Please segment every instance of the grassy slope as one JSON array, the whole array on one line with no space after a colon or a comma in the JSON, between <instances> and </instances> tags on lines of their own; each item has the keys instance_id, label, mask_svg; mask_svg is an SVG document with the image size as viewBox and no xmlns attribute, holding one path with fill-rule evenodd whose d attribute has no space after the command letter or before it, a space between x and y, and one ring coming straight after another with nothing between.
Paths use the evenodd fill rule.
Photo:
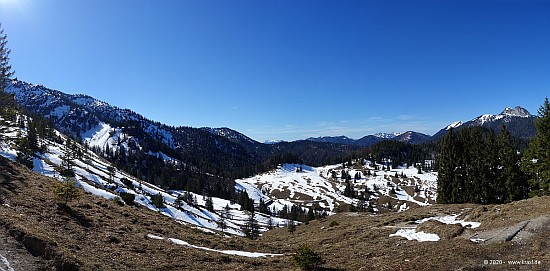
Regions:
<instances>
[{"instance_id":1,"label":"grassy slope","mask_svg":"<svg viewBox=\"0 0 550 271\"><path fill-rule=\"evenodd\" d=\"M484 266L484 260L523 260L534 259L542 261L542 265L532 266L522 266L520 270L548 270L550 266L550 256L547 252L550 244L550 224L538 229L534 238L522 245L515 242L510 242L495 244L475 244L468 239L477 232L499 229L504 226L509 226L524 220L550 215L550 197L542 197L517 202L505 205L436 205L414 209L401 213L391 213L375 216L353 213L341 213L320 221L315 221L307 225L299 226L293 235L282 229L276 229L265 234L261 241L271 245L286 243L293 248L302 243L308 243L320 253L327 261L325 268L340 270L478 270L484 267L488 270L516 270L514 266L504 264L497 266ZM412 226L416 220L446 214L463 214L467 221L481 221L481 227L474 229L465 229L461 236L448 240L442 240L438 242L424 242L410 241L400 237L388 237L397 231L396 226ZM453 230L453 226L440 231ZM338 225L330 227L334 220Z\"/></svg>"},{"instance_id":2,"label":"grassy slope","mask_svg":"<svg viewBox=\"0 0 550 271\"><path fill-rule=\"evenodd\" d=\"M534 259L542 261L542 266L517 266L526 270L546 270L550 265L550 256L547 252L550 240L549 224L538 229L534 238L523 244L512 242L501 244L475 244L461 237L435 242L424 242L408 241L400 237L388 237L399 226L411 225L415 220L436 215L461 213L470 221L478 221L482 223L476 231L494 230L525 220L550 214L550 197L542 197L499 206L457 205L438 205L422 208L417 208L401 213L391 213L375 216L366 214L344 213L299 226L293 235L285 229L276 229L267 233L257 241L251 241L240 237L226 238L202 232L144 208L125 206L87 194L82 194L79 200L69 204L69 209L59 209L52 196L51 187L54 180L31 172L0 157L0 201L0 226L4 228L31 252L46 259L36 265L36 269L44 269L93 270L293 270L290 253L301 244L308 243L326 259L325 268L329 270L457 270L478 270L484 267L488 270L514 270L515 265L483 266L483 260L511 260ZM173 244L165 240L154 240L147 238L148 234L184 240L192 244L209 248L285 254L285 256L269 258L247 258L194 249ZM465 230L462 236L467 237L474 235L474 230ZM337 221L338 225L330 227L331 221Z\"/></svg>"},{"instance_id":3,"label":"grassy slope","mask_svg":"<svg viewBox=\"0 0 550 271\"><path fill-rule=\"evenodd\" d=\"M164 240L154 240L147 238L148 234L184 240L192 244L217 249L239 250L253 252L282 253L277 248L239 237L225 238L200 231L178 223L172 219L144 208L125 206L88 194L81 194L80 199L70 203L67 209L58 208L51 191L54 180L31 172L0 157L0 189L4 204L0 206L0 225L4 227L32 253L47 259L46 266L55 266L60 269L71 270L114 270L226 270L245 269L255 270L259 264L267 269L283 269L290 266L288 259L271 258L259 259L230 256L176 245Z\"/></svg>"}]
</instances>

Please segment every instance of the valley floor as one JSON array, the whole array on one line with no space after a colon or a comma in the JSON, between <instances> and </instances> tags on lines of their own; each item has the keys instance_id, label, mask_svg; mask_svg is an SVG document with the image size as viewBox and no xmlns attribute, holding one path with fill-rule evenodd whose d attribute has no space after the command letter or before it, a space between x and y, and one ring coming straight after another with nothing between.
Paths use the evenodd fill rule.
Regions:
<instances>
[{"instance_id":1,"label":"valley floor","mask_svg":"<svg viewBox=\"0 0 550 271\"><path fill-rule=\"evenodd\" d=\"M177 222L170 218L143 207L132 207L84 193L66 208L61 208L55 203L51 190L54 180L35 173L0 157L0 242L5 245L0 248L0 270L216 270L296 270L291 260L293 251L303 244L309 244L325 259L324 270L549 270L550 256L547 252L550 244L550 197L533 198L504 205L436 205L411 209L405 212L376 215L365 213L341 213L298 226L293 234L283 227L265 233L257 241L238 237L223 237L218 233L205 232ZM392 235L399 229L413 229L439 235L441 241L420 242ZM479 227L444 224L424 219L432 217L448 217L455 214L459 221L480 222ZM255 253L278 254L283 255L264 255Z\"/></svg>"}]
</instances>

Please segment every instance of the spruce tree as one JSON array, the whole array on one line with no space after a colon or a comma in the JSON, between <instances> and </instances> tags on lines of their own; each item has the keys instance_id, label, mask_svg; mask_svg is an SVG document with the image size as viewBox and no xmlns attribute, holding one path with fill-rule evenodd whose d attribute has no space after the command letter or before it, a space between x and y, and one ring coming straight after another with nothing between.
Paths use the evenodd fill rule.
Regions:
<instances>
[{"instance_id":1,"label":"spruce tree","mask_svg":"<svg viewBox=\"0 0 550 271\"><path fill-rule=\"evenodd\" d=\"M260 233L260 228L255 218L255 213L251 212L245 224L241 228L242 232L244 233L246 237L253 240L258 238Z\"/></svg>"},{"instance_id":2,"label":"spruce tree","mask_svg":"<svg viewBox=\"0 0 550 271\"><path fill-rule=\"evenodd\" d=\"M499 193L502 197L502 203L519 200L525 198L528 185L526 180L520 169L519 162L519 155L514 147L512 139L507 127L503 124L500 130L497 141L498 149L498 160L500 164L499 179Z\"/></svg>"},{"instance_id":3,"label":"spruce tree","mask_svg":"<svg viewBox=\"0 0 550 271\"><path fill-rule=\"evenodd\" d=\"M5 92L9 81L14 74L11 66L9 63L9 55L11 51L7 46L7 35L5 34L1 24L0 25L0 113L6 118L11 120L15 120L16 103L13 95L9 94Z\"/></svg>"},{"instance_id":4,"label":"spruce tree","mask_svg":"<svg viewBox=\"0 0 550 271\"><path fill-rule=\"evenodd\" d=\"M7 46L7 35L5 34L1 24L0 25L0 93L4 93L7 87L8 82L14 73L10 64L9 63L9 59L10 61L9 55L11 51Z\"/></svg>"},{"instance_id":5,"label":"spruce tree","mask_svg":"<svg viewBox=\"0 0 550 271\"><path fill-rule=\"evenodd\" d=\"M451 128L445 136L442 141L441 146L441 150L439 159L440 163L440 170L438 173L437 184L438 194L437 201L444 204L451 203L451 198L453 187L453 183L455 179L456 174L457 162L457 139L454 130Z\"/></svg>"},{"instance_id":6,"label":"spruce tree","mask_svg":"<svg viewBox=\"0 0 550 271\"><path fill-rule=\"evenodd\" d=\"M527 150L526 150L522 159L522 168L529 176L529 184L532 191L532 195L541 195L550 194L550 104L547 96L538 111L538 118L535 120L536 132L535 138L531 141Z\"/></svg>"},{"instance_id":7,"label":"spruce tree","mask_svg":"<svg viewBox=\"0 0 550 271\"><path fill-rule=\"evenodd\" d=\"M210 211L214 211L213 200L211 196L207 196L205 202L205 208Z\"/></svg>"}]
</instances>

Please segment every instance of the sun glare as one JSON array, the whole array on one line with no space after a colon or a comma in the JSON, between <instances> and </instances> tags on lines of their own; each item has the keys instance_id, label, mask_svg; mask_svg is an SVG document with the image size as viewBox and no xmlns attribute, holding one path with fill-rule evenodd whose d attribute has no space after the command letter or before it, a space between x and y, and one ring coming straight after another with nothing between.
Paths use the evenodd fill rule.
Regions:
<instances>
[{"instance_id":1,"label":"sun glare","mask_svg":"<svg viewBox=\"0 0 550 271\"><path fill-rule=\"evenodd\" d=\"M20 0L0 0L0 6L4 6L3 7L16 5L19 1L22 1Z\"/></svg>"}]
</instances>

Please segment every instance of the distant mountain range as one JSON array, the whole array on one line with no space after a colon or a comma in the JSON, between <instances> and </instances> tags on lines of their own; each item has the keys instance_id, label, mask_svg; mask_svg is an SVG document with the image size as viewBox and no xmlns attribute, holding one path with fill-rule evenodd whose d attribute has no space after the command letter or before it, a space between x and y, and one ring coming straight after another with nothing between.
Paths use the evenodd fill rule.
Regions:
<instances>
[{"instance_id":1,"label":"distant mountain range","mask_svg":"<svg viewBox=\"0 0 550 271\"><path fill-rule=\"evenodd\" d=\"M354 145L364 147L372 145L384 140L394 140L413 144L417 144L436 141L441 139L451 128L456 129L460 129L466 127L480 126L498 131L503 123L513 136L522 140L533 138L536 132L534 121L536 117L532 115L524 108L517 106L514 108L505 108L501 113L496 115L488 114L481 115L469 121L457 121L450 124L446 127L442 129L432 136L412 131L408 131L403 133L380 133L365 136L359 139L352 139L345 136L339 136L311 137L306 140L312 141Z\"/></svg>"},{"instance_id":2,"label":"distant mountain range","mask_svg":"<svg viewBox=\"0 0 550 271\"><path fill-rule=\"evenodd\" d=\"M431 137L428 135L412 131L408 131L404 133L379 133L372 135L368 135L356 140L349 138L345 136L336 136L332 137L330 136L313 138L313 137L308 138L307 140L318 142L355 145L357 146L364 147L373 145L384 140L394 140L414 144L418 144L423 143L429 141Z\"/></svg>"},{"instance_id":3,"label":"distant mountain range","mask_svg":"<svg viewBox=\"0 0 550 271\"><path fill-rule=\"evenodd\" d=\"M450 128L459 129L464 127L477 126L498 130L503 122L507 126L513 136L523 139L533 138L535 132L534 121L535 117L522 107L506 108L498 115L485 114L465 122L459 121L452 123L432 136L413 131L401 133L379 133L354 139L344 136L334 136L310 138L291 142L272 141L263 143L256 141L237 131L227 128L196 128L184 126L174 127L150 120L131 110L119 108L85 95L71 95L39 85L34 85L14 79L6 91L14 94L18 103L24 107L51 120L59 130L83 141L89 140L100 127L111 130L110 135L119 145L94 146L101 149L120 149L121 139L133 142L126 145L134 152L161 153L197 169L209 168L207 171L217 174L238 169L240 176L250 174L255 165L266 161L275 155L280 155L290 153L311 165L321 165L332 158L344 155L351 150L372 145L384 140L393 140L415 144L437 141L443 137Z\"/></svg>"}]
</instances>

